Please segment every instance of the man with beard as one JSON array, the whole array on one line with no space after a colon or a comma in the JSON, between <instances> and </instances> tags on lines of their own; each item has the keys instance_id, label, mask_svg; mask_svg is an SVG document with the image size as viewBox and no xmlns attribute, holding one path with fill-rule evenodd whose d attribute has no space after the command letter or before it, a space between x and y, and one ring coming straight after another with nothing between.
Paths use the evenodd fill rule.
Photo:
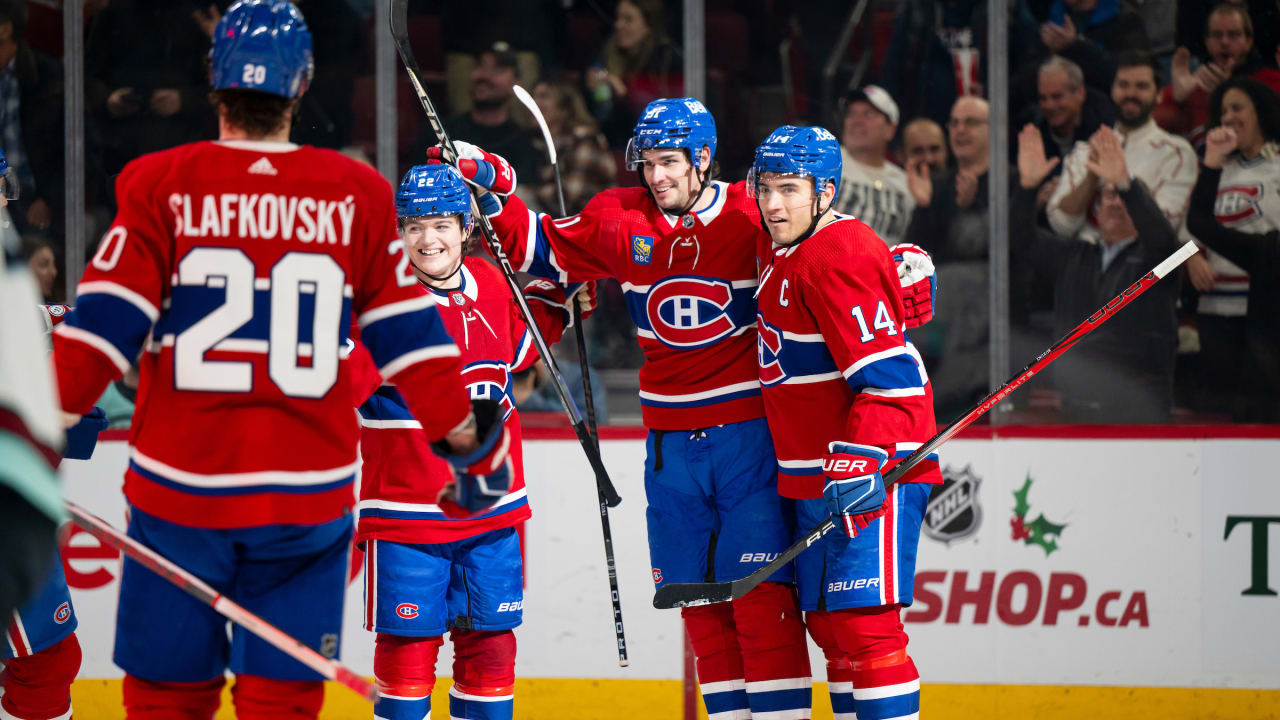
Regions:
<instances>
[{"instance_id":1,"label":"man with beard","mask_svg":"<svg viewBox=\"0 0 1280 720\"><path fill-rule=\"evenodd\" d=\"M510 118L510 101L513 96L512 86L516 83L517 58L515 53L506 42L499 41L478 54L470 78L471 109L448 119L446 124L452 136L466 139L506 159L515 170L519 178L536 178L541 157L535 149L530 135ZM429 128L424 128L419 140L423 146L434 145L437 140Z\"/></svg>"},{"instance_id":2,"label":"man with beard","mask_svg":"<svg viewBox=\"0 0 1280 720\"><path fill-rule=\"evenodd\" d=\"M1197 172L1196 156L1188 142L1159 128L1151 117L1156 101L1160 78L1152 57L1146 52L1131 51L1119 54L1111 95L1118 109L1119 117L1114 132L1118 134L1123 145L1125 162L1131 178L1141 180L1151 191L1155 201L1175 231L1185 236L1184 215ZM1065 161L1061 179L1048 204L1048 218L1054 232L1065 237L1076 237L1092 243L1100 242L1100 180L1088 165L1097 160L1092 145L1098 134L1112 131L1104 127L1088 142L1078 142ZM1203 265L1203 260L1194 255L1187 263L1194 279L1197 261Z\"/></svg>"}]
</instances>

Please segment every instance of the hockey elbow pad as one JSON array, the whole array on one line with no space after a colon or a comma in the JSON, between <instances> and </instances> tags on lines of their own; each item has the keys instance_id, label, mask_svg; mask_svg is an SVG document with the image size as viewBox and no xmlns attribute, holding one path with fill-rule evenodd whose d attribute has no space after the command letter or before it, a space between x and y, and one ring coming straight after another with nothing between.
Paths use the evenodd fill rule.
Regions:
<instances>
[{"instance_id":1,"label":"hockey elbow pad","mask_svg":"<svg viewBox=\"0 0 1280 720\"><path fill-rule=\"evenodd\" d=\"M903 242L889 249L897 266L904 308L904 319L907 329L922 326L932 319L937 290L937 281L934 266L928 252L916 245Z\"/></svg>"},{"instance_id":2,"label":"hockey elbow pad","mask_svg":"<svg viewBox=\"0 0 1280 720\"><path fill-rule=\"evenodd\" d=\"M455 454L444 440L432 442L432 449L450 463L456 475L452 497L441 498L440 504L445 513L451 516L473 514L490 507L508 493L515 474L509 457L510 433L503 421L503 409L496 401L485 399L474 399L472 405L475 416L479 446L466 454Z\"/></svg>"}]
</instances>

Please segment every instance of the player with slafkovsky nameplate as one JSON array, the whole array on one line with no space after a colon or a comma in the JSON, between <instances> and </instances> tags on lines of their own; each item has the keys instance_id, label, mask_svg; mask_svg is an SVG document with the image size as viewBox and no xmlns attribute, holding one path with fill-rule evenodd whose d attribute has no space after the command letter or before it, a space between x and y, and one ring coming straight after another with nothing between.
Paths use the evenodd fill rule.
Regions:
<instances>
[{"instance_id":1,"label":"player with slafkovsky nameplate","mask_svg":"<svg viewBox=\"0 0 1280 720\"><path fill-rule=\"evenodd\" d=\"M353 314L381 375L394 381L430 440L444 440L452 453L468 453L479 444L455 346L440 321L435 300L415 284L397 284L396 219L389 184L373 169L336 152L287 143L291 117L312 76L311 36L297 7L281 0L244 0L229 6L212 36L211 81L220 122L220 141L194 143L142 156L125 167L115 186L119 211L84 273L75 309L54 332L54 360L63 410L74 417L86 413L107 384L138 361L141 375L124 483L130 536L195 575L219 592L329 658L337 655L350 553L358 438L346 342ZM225 618L133 560L124 560L113 659L124 670L123 701L129 718L213 717L228 668L237 675L232 692L238 718L316 718L324 699L321 676L236 625L228 636Z\"/></svg>"}]
</instances>

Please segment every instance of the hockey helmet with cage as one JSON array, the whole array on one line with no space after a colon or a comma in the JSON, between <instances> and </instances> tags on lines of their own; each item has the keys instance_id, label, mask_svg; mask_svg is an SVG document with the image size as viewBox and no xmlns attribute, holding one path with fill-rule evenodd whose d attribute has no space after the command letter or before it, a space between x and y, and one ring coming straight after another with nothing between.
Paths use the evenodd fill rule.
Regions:
<instances>
[{"instance_id":1,"label":"hockey helmet with cage","mask_svg":"<svg viewBox=\"0 0 1280 720\"><path fill-rule=\"evenodd\" d=\"M450 215L460 215L465 236L469 236L472 228L471 193L461 174L450 164L434 164L414 165L402 179L395 198L397 216L402 219L418 217Z\"/></svg>"},{"instance_id":2,"label":"hockey helmet with cage","mask_svg":"<svg viewBox=\"0 0 1280 720\"><path fill-rule=\"evenodd\" d=\"M216 26L210 51L212 87L216 90L227 89L253 90L292 99L298 97L310 82L313 72L312 36L300 12L294 4L285 0L240 0L229 7Z\"/></svg>"},{"instance_id":3,"label":"hockey helmet with cage","mask_svg":"<svg viewBox=\"0 0 1280 720\"><path fill-rule=\"evenodd\" d=\"M748 173L747 186L748 194L754 198L759 180L764 173L775 173L810 177L815 180L815 195L819 194L828 182L833 185L834 193L831 203L833 207L838 196L841 181L842 157L839 143L829 131L821 127L784 125L772 132L756 149L754 161Z\"/></svg>"},{"instance_id":4,"label":"hockey helmet with cage","mask_svg":"<svg viewBox=\"0 0 1280 720\"><path fill-rule=\"evenodd\" d=\"M715 123L711 114L697 98L686 97L682 98L660 98L649 103L634 127L632 138L628 141L625 156L627 170L636 170L643 161L643 150L666 148L687 150L695 170L706 171L714 159L717 144ZM700 165L700 151L705 145L711 151L707 168Z\"/></svg>"}]
</instances>

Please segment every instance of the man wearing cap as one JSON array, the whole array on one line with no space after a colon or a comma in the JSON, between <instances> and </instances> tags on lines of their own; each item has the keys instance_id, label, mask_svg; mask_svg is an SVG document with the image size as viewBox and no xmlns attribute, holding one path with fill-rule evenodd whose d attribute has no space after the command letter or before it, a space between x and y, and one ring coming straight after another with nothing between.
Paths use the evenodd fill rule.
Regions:
<instances>
[{"instance_id":1,"label":"man wearing cap","mask_svg":"<svg viewBox=\"0 0 1280 720\"><path fill-rule=\"evenodd\" d=\"M848 93L844 101L841 151L842 157L842 180L838 195L837 211L854 216L870 227L890 246L903 240L915 201L908 190L906 173L886 159L887 148L895 134L899 116L898 107L888 92L875 85L868 85Z\"/></svg>"},{"instance_id":2,"label":"man wearing cap","mask_svg":"<svg viewBox=\"0 0 1280 720\"><path fill-rule=\"evenodd\" d=\"M535 178L542 158L532 143L532 135L511 120L510 103L513 93L512 88L517 80L517 56L508 43L499 41L477 54L475 65L470 74L471 109L448 119L446 124L452 136L466 139L507 159L520 178ZM431 146L438 142L429 127L424 127L420 142L424 146Z\"/></svg>"}]
</instances>

